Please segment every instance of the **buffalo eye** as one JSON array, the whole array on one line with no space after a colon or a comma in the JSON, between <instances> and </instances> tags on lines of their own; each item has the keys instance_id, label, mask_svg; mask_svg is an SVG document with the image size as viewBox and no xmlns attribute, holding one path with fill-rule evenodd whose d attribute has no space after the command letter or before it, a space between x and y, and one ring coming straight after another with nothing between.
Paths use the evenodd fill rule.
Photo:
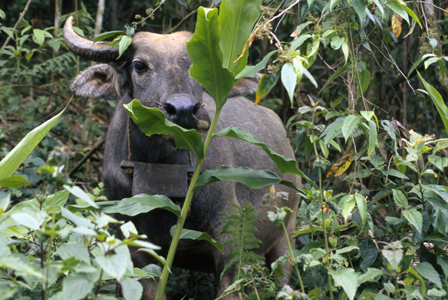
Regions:
<instances>
[{"instance_id":1,"label":"buffalo eye","mask_svg":"<svg viewBox=\"0 0 448 300\"><path fill-rule=\"evenodd\" d=\"M141 73L145 72L149 70L148 65L144 63L141 61L134 61L133 63L134 69L135 69L137 73Z\"/></svg>"}]
</instances>

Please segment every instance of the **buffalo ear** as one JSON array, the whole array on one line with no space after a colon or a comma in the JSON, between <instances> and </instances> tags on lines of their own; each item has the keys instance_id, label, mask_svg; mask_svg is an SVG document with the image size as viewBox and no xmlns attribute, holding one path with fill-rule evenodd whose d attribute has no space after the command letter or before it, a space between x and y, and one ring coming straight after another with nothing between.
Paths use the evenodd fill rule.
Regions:
<instances>
[{"instance_id":1,"label":"buffalo ear","mask_svg":"<svg viewBox=\"0 0 448 300\"><path fill-rule=\"evenodd\" d=\"M255 94L258 88L259 81L261 77L261 74L257 73L256 76L243 78L232 88L228 97L242 96L246 94Z\"/></svg>"},{"instance_id":2,"label":"buffalo ear","mask_svg":"<svg viewBox=\"0 0 448 300\"><path fill-rule=\"evenodd\" d=\"M90 67L83 71L75 78L71 88L76 95L86 97L95 97L109 99L113 100L121 98L121 92L126 78L114 68L112 66L105 64L99 64Z\"/></svg>"}]
</instances>

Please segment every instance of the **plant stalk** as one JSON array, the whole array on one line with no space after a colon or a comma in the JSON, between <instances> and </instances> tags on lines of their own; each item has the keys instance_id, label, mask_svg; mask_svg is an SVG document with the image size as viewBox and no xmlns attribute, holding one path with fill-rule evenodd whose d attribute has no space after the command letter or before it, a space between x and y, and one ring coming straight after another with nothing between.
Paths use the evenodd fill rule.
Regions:
<instances>
[{"instance_id":1,"label":"plant stalk","mask_svg":"<svg viewBox=\"0 0 448 300\"><path fill-rule=\"evenodd\" d=\"M189 187L187 193L181 212L177 222L176 227L170 247L167 255L166 264L163 269L162 274L160 278L156 296L155 300L161 300L163 296L169 274L174 258L175 254L182 230L190 208L196 184L199 176L206 157L207 152L212 140L214 132L221 110L217 110L214 116L205 140L204 145L204 156L197 164Z\"/></svg>"}]
</instances>

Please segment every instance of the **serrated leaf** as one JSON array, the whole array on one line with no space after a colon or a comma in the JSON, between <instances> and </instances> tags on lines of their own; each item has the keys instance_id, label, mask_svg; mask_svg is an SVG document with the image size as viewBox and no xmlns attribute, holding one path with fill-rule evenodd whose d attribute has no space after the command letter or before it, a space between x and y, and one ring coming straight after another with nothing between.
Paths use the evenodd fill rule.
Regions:
<instances>
[{"instance_id":1,"label":"serrated leaf","mask_svg":"<svg viewBox=\"0 0 448 300\"><path fill-rule=\"evenodd\" d=\"M358 279L356 274L352 268L344 268L346 269L341 269L337 271L329 270L328 271L328 272L332 277L337 285L342 287L346 293L350 300L353 300L355 296L356 291L359 285L358 283Z\"/></svg>"},{"instance_id":2,"label":"serrated leaf","mask_svg":"<svg viewBox=\"0 0 448 300\"><path fill-rule=\"evenodd\" d=\"M228 95L234 84L234 75L230 70L223 66L223 53L219 44L228 39L227 37L221 37L220 27L218 20L218 9L205 9L201 6L198 10L198 17L194 34L191 40L186 43L188 54L193 64L190 70L190 76L198 81L211 96L214 100L216 104L217 110L220 110L225 103ZM235 50L235 41L233 41L232 49ZM240 53L235 53L234 61ZM203 71L208 69L208 73ZM203 158L199 156L198 160ZM201 144L201 149L204 147Z\"/></svg>"},{"instance_id":3,"label":"serrated leaf","mask_svg":"<svg viewBox=\"0 0 448 300\"><path fill-rule=\"evenodd\" d=\"M406 197L404 193L399 190L394 189L392 190L393 194L393 197L395 202L397 206L401 208L405 208L408 206L408 202Z\"/></svg>"},{"instance_id":4,"label":"serrated leaf","mask_svg":"<svg viewBox=\"0 0 448 300\"><path fill-rule=\"evenodd\" d=\"M63 299L66 300L79 300L84 298L91 292L95 285L81 274L71 274L62 281L62 285Z\"/></svg>"},{"instance_id":5,"label":"serrated leaf","mask_svg":"<svg viewBox=\"0 0 448 300\"><path fill-rule=\"evenodd\" d=\"M218 132L214 134L214 137L226 137L233 138L245 141L262 148L265 152L272 160L276 165L278 169L281 174L288 173L296 174L300 176L309 182L312 186L317 188L316 183L307 177L302 171L298 169L296 160L284 156L276 152L269 148L263 143L260 142L257 138L250 134L245 132L241 128L235 127L227 127Z\"/></svg>"},{"instance_id":6,"label":"serrated leaf","mask_svg":"<svg viewBox=\"0 0 448 300\"><path fill-rule=\"evenodd\" d=\"M281 184L300 191L294 184L288 181L283 180L274 173L269 171L261 170L253 170L247 167L234 168L227 166L223 166L216 169L211 170L207 170L201 173L196 186L197 188L213 183L226 180L229 180L242 183L251 188L259 189L267 185L277 184Z\"/></svg>"},{"instance_id":7,"label":"serrated leaf","mask_svg":"<svg viewBox=\"0 0 448 300\"><path fill-rule=\"evenodd\" d=\"M61 244L56 253L64 260L74 257L81 261L85 262L89 264L90 264L90 256L86 245L74 243L65 243Z\"/></svg>"},{"instance_id":8,"label":"serrated leaf","mask_svg":"<svg viewBox=\"0 0 448 300\"><path fill-rule=\"evenodd\" d=\"M423 220L422 214L416 209L409 209L407 210L403 210L403 216L417 229L420 234L422 234Z\"/></svg>"},{"instance_id":9,"label":"serrated leaf","mask_svg":"<svg viewBox=\"0 0 448 300\"><path fill-rule=\"evenodd\" d=\"M442 289L442 284L438 273L435 269L430 263L426 262L422 262L412 267L419 273L419 274L431 282L435 284L441 289Z\"/></svg>"},{"instance_id":10,"label":"serrated leaf","mask_svg":"<svg viewBox=\"0 0 448 300\"><path fill-rule=\"evenodd\" d=\"M140 194L129 198L125 198L119 201L109 201L97 202L103 212L108 213L118 213L123 214L129 216L135 216L139 214L146 213L153 210L157 208L162 208L169 211L173 213L177 216L180 216L181 211L180 207L172 202L168 197L161 195L154 195Z\"/></svg>"},{"instance_id":11,"label":"serrated leaf","mask_svg":"<svg viewBox=\"0 0 448 300\"><path fill-rule=\"evenodd\" d=\"M174 142L177 148L184 149L192 151L196 158L199 160L204 157L203 146L203 140L200 134L196 130L192 129L188 130L171 122L165 118L165 114L156 108L145 107L137 100L135 99L124 106L128 114L134 122L146 135L150 136L154 134L166 134L170 135L174 138Z\"/></svg>"},{"instance_id":12,"label":"serrated leaf","mask_svg":"<svg viewBox=\"0 0 448 300\"><path fill-rule=\"evenodd\" d=\"M358 123L362 118L363 117L358 117L353 115L349 115L344 121L341 130L346 142L348 138L353 131L357 127Z\"/></svg>"},{"instance_id":13,"label":"serrated leaf","mask_svg":"<svg viewBox=\"0 0 448 300\"><path fill-rule=\"evenodd\" d=\"M97 208L99 208L97 204L91 199L87 193L86 193L80 188L76 186L74 186L64 185L63 187L73 195L77 197L91 206Z\"/></svg>"},{"instance_id":14,"label":"serrated leaf","mask_svg":"<svg viewBox=\"0 0 448 300\"><path fill-rule=\"evenodd\" d=\"M141 299L143 292L143 288L140 282L134 279L128 277L124 277L120 283L122 289L122 293L125 300L137 300Z\"/></svg>"},{"instance_id":15,"label":"serrated leaf","mask_svg":"<svg viewBox=\"0 0 448 300\"><path fill-rule=\"evenodd\" d=\"M20 141L18 145L5 156L0 163L0 179L3 179L12 175L14 172L29 155L45 136L58 120L62 114L65 110L65 109L54 117L31 131Z\"/></svg>"},{"instance_id":16,"label":"serrated leaf","mask_svg":"<svg viewBox=\"0 0 448 300\"><path fill-rule=\"evenodd\" d=\"M435 193L448 203L448 191L445 187L438 185L429 184L427 185L422 185L424 189L425 189L429 190Z\"/></svg>"},{"instance_id":17,"label":"serrated leaf","mask_svg":"<svg viewBox=\"0 0 448 300\"><path fill-rule=\"evenodd\" d=\"M387 260L390 264L393 270L397 270L400 263L403 257L403 249L397 249L393 250L387 249L383 249L382 252L383 255Z\"/></svg>"},{"instance_id":18,"label":"serrated leaf","mask_svg":"<svg viewBox=\"0 0 448 300\"><path fill-rule=\"evenodd\" d=\"M223 247L223 244L213 239L209 234L205 232L201 232L193 230L183 228L181 232L181 234L180 239L184 239L201 240L207 241L221 251L222 251ZM170 232L171 236L173 236L176 228L176 225L175 225L171 227Z\"/></svg>"},{"instance_id":19,"label":"serrated leaf","mask_svg":"<svg viewBox=\"0 0 448 300\"><path fill-rule=\"evenodd\" d=\"M122 263L130 258L126 257L123 253L118 253L116 254L105 256L100 256L95 258L95 261L106 273L115 278L119 281L121 281L121 279L125 273L127 265L128 264Z\"/></svg>"},{"instance_id":20,"label":"serrated leaf","mask_svg":"<svg viewBox=\"0 0 448 300\"><path fill-rule=\"evenodd\" d=\"M359 244L361 261L360 266L364 271L375 262L376 259L378 254L378 249L375 243L370 239L363 239ZM361 279L359 283L362 283Z\"/></svg>"}]
</instances>

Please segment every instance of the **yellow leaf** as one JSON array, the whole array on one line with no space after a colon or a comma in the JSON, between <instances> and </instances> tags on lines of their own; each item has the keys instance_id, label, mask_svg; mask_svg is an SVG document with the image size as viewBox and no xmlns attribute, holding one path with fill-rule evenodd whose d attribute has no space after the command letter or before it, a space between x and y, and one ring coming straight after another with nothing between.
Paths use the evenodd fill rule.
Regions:
<instances>
[{"instance_id":1,"label":"yellow leaf","mask_svg":"<svg viewBox=\"0 0 448 300\"><path fill-rule=\"evenodd\" d=\"M396 14L394 13L392 17L392 26L393 32L396 36L398 38L401 33L402 29L402 18Z\"/></svg>"},{"instance_id":2,"label":"yellow leaf","mask_svg":"<svg viewBox=\"0 0 448 300\"><path fill-rule=\"evenodd\" d=\"M347 170L350 165L352 161L352 159L353 153L350 153L344 156L335 163L330 169L326 177L329 177L334 174L335 177L339 176Z\"/></svg>"}]
</instances>

